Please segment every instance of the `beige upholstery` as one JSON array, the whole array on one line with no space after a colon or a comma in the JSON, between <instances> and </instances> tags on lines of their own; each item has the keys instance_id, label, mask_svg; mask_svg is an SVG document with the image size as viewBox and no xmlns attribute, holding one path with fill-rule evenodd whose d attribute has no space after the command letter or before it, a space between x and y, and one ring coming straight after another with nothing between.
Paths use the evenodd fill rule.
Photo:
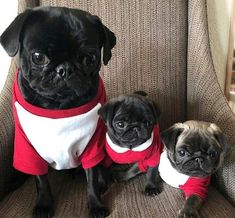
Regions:
<instances>
[{"instance_id":1,"label":"beige upholstery","mask_svg":"<svg viewBox=\"0 0 235 218\"><path fill-rule=\"evenodd\" d=\"M215 183L217 188L211 187L209 193L209 199L203 207L201 213L203 217L234 217L235 209L231 204L235 205L235 166L234 162L235 156L234 148L235 144L235 116L231 111L220 87L216 76L209 43L207 19L206 0L147 0L143 1L131 0L94 0L90 1L80 0L63 1L55 0L41 0L40 5L64 6L79 8L100 16L104 24L117 35L117 44L113 50L113 56L108 66L102 67L101 72L109 98L124 93L129 93L135 90L144 90L160 105L162 112L160 123L161 129L165 129L175 122L183 121L187 119L198 119L217 123L228 137L233 147L231 154L223 168L218 172ZM178 190L164 184L164 191L158 196L153 198L147 197L142 193L144 178L142 176L127 183L118 185L114 184L104 197L106 203L111 211L110 217L175 217L183 201L182 193ZM52 172L50 177L56 202L56 212L55 217L88 217L86 187L83 176L79 176L75 179L65 172ZM7 189L9 181L13 172L11 167L13 144L13 125L11 107L11 86L16 66L14 60L9 73L8 80L0 97L0 197L3 197ZM36 197L36 192L33 178L30 178L23 186L7 195L0 203L0 217L30 217ZM21 12L25 6L25 2L35 5L35 1L27 1L19 0Z\"/></svg>"},{"instance_id":2,"label":"beige upholstery","mask_svg":"<svg viewBox=\"0 0 235 218\"><path fill-rule=\"evenodd\" d=\"M183 195L179 190L164 184L164 191L158 197L147 197L142 193L145 180L143 176L142 176L127 183L121 184L114 184L104 196L105 203L108 205L111 210L110 218L175 218L183 202ZM72 179L70 174L63 174L60 172L55 172L54 174L50 174L50 179L56 202L56 209L55 218L75 218L79 217L84 218L88 217L87 199L86 192L86 183L84 177L79 177ZM35 181L31 178L21 188L5 197L0 204L0 217L7 218L29 218L31 214L36 199L35 188ZM209 191L209 197L202 209L201 214L203 218L233 218L235 213L235 209L215 188L211 187Z\"/></svg>"}]
</instances>

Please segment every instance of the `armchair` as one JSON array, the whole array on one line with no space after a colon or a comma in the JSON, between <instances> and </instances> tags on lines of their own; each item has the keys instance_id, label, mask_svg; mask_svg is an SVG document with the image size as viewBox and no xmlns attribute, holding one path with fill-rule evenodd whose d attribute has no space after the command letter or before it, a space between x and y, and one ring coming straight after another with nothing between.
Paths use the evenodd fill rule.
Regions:
<instances>
[{"instance_id":1,"label":"armchair","mask_svg":"<svg viewBox=\"0 0 235 218\"><path fill-rule=\"evenodd\" d=\"M202 217L235 217L235 147L235 116L230 109L227 101L219 85L212 58L208 30L206 0L161 0L157 1L153 0L140 1L132 0L125 1L121 0L95 0L91 1L77 0L70 1L44 0L19 0L19 11L23 11L27 7L31 7L47 5L73 7L88 11L99 16L105 24L116 34L117 44L113 51L113 56L108 66L102 67L100 73L104 80L108 98L124 93L130 93L137 90L145 90L161 107L162 113L160 121L161 130L165 129L174 123L192 119L202 120L215 123L224 131L233 147L230 155L226 161L224 167L219 170L209 190L209 197L201 211ZM18 180L12 167L14 126L11 105L11 92L12 82L18 65L16 57L12 62L5 86L0 96L0 217L9 218L15 218L30 217L36 200L36 189L33 178L29 178L24 184L13 192L9 192L9 182L13 179ZM145 196L141 191L144 180L142 175L127 183L113 184L104 196L105 201L111 212L110 217L176 217L184 198L180 191L164 184L164 191L154 198ZM56 203L56 210L55 217L61 218L84 217L88 216L85 178L81 177L72 178L67 172L52 171L49 176Z\"/></svg>"}]
</instances>

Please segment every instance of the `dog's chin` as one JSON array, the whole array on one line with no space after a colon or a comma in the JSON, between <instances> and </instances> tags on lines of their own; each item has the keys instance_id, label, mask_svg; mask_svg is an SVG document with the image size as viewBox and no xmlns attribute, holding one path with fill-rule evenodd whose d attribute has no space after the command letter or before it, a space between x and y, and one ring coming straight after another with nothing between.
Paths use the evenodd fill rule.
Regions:
<instances>
[{"instance_id":1,"label":"dog's chin","mask_svg":"<svg viewBox=\"0 0 235 218\"><path fill-rule=\"evenodd\" d=\"M116 139L114 139L116 143L117 144L122 147L126 147L127 148L132 149L139 146L140 145L146 142L150 137L146 137L142 138L138 137L134 136L136 137L131 137L123 138L122 136L116 135L113 137Z\"/></svg>"},{"instance_id":2,"label":"dog's chin","mask_svg":"<svg viewBox=\"0 0 235 218\"><path fill-rule=\"evenodd\" d=\"M178 172L179 172L186 175L196 177L206 177L211 175L216 171L218 167L209 166L205 166L201 167L200 166L194 167L189 167L185 168L183 164L174 164L174 166Z\"/></svg>"},{"instance_id":3,"label":"dog's chin","mask_svg":"<svg viewBox=\"0 0 235 218\"><path fill-rule=\"evenodd\" d=\"M124 148L128 148L131 149L136 147L142 144L146 141L148 140L146 139L136 137L124 138L115 132L111 131L107 131L109 132L109 136L113 143L114 143L119 146Z\"/></svg>"},{"instance_id":4,"label":"dog's chin","mask_svg":"<svg viewBox=\"0 0 235 218\"><path fill-rule=\"evenodd\" d=\"M46 99L49 99L54 100L58 102L62 102L66 99L76 99L78 97L75 91L74 90L64 89L63 90L53 89L55 90L51 89L50 90L44 89L45 90L39 89L35 89L35 90L38 94Z\"/></svg>"},{"instance_id":5,"label":"dog's chin","mask_svg":"<svg viewBox=\"0 0 235 218\"><path fill-rule=\"evenodd\" d=\"M178 171L183 174L194 177L205 177L209 176L213 174L213 172L207 172L201 169L184 170L181 169L181 170L179 169Z\"/></svg>"},{"instance_id":6,"label":"dog's chin","mask_svg":"<svg viewBox=\"0 0 235 218\"><path fill-rule=\"evenodd\" d=\"M145 129L142 129L142 131L135 132L131 131L126 131L125 133L117 134L116 135L116 136L122 144L127 146L130 147L135 147L140 145L147 141L150 137L151 139L151 132L153 131L149 131Z\"/></svg>"},{"instance_id":7,"label":"dog's chin","mask_svg":"<svg viewBox=\"0 0 235 218\"><path fill-rule=\"evenodd\" d=\"M47 80L43 78L37 77L38 78L30 79L26 79L29 86L34 92L47 99L52 99L56 101L62 100L65 99L75 99L85 97L89 95L93 95L93 93L96 93L98 89L98 80L94 80L88 79L85 81L79 81L81 80L75 78L70 80L63 80L59 79Z\"/></svg>"},{"instance_id":8,"label":"dog's chin","mask_svg":"<svg viewBox=\"0 0 235 218\"><path fill-rule=\"evenodd\" d=\"M72 98L72 97L76 98L85 96L89 91L89 87L85 87L84 89L80 89L76 88L77 89L70 88L66 86L62 87L43 87L39 86L35 87L34 85L33 89L35 92L46 98L50 98L56 100L63 99Z\"/></svg>"},{"instance_id":9,"label":"dog's chin","mask_svg":"<svg viewBox=\"0 0 235 218\"><path fill-rule=\"evenodd\" d=\"M142 144L146 141L147 141L147 139L133 138L132 139L120 140L120 144L131 149L136 147Z\"/></svg>"}]
</instances>

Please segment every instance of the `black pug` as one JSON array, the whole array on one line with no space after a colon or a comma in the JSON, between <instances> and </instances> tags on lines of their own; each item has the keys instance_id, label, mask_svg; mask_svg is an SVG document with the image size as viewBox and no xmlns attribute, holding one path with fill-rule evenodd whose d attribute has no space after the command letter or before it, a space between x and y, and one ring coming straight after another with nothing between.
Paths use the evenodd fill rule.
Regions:
<instances>
[{"instance_id":1,"label":"black pug","mask_svg":"<svg viewBox=\"0 0 235 218\"><path fill-rule=\"evenodd\" d=\"M98 184L99 164L105 156L102 139L105 133L105 127L99 118L97 111L105 101L105 90L99 72L101 65L101 51L103 47L103 62L106 66L111 57L111 50L116 43L115 35L104 25L98 17L82 10L56 7L40 7L33 9L29 9L18 15L1 36L1 44L10 56L15 56L19 50L20 67L14 83L13 98L13 104L15 123L15 136L14 167L18 170L28 174L35 175L38 195L36 205L34 209L34 217L52 217L54 212L53 199L47 177L48 165L58 170L75 168L81 164L85 170L88 184L88 200L91 217L106 217L109 213L100 198L100 188Z\"/></svg>"},{"instance_id":2,"label":"black pug","mask_svg":"<svg viewBox=\"0 0 235 218\"><path fill-rule=\"evenodd\" d=\"M114 180L119 181L126 181L143 172L146 172L147 182L145 188L145 194L151 196L156 195L160 193L160 179L158 171L158 166L163 146L159 133L159 127L158 120L160 113L158 106L153 101L147 97L145 92L140 91L133 94L120 96L112 99L105 104L99 109L98 113L104 121L107 127L106 142L105 146L107 154L107 157L104 162L105 167L110 166L113 162L117 164L130 164L130 167L126 169L114 170L115 168L110 168Z\"/></svg>"},{"instance_id":3,"label":"black pug","mask_svg":"<svg viewBox=\"0 0 235 218\"><path fill-rule=\"evenodd\" d=\"M159 167L160 175L165 182L174 187L179 188L184 192L186 199L185 203L180 211L179 216L184 218L193 217L199 217L198 211L203 201L206 199L211 178L211 175L222 165L224 158L228 152L230 147L224 135L216 124L199 121L189 121L182 123L178 123L161 133L166 149L161 155Z\"/></svg>"}]
</instances>

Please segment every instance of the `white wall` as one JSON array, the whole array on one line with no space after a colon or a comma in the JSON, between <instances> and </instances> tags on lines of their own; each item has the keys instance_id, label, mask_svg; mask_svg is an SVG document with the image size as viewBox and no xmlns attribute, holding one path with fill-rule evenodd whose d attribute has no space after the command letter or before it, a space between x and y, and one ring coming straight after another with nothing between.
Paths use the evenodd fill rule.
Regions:
<instances>
[{"instance_id":1,"label":"white wall","mask_svg":"<svg viewBox=\"0 0 235 218\"><path fill-rule=\"evenodd\" d=\"M222 89L223 90L224 90L226 73L227 59L229 42L229 37L230 25L232 14L232 10L235 5L233 7L233 0L207 0L208 23L209 27L209 31L210 43L214 65L220 85Z\"/></svg>"},{"instance_id":2,"label":"white wall","mask_svg":"<svg viewBox=\"0 0 235 218\"><path fill-rule=\"evenodd\" d=\"M11 0L7 1L0 1L0 34L2 34L2 33L13 20L16 16L17 14L18 4L18 0ZM7 54L4 49L0 45L0 93L5 82L6 77L8 73L8 71L10 64L11 59Z\"/></svg>"}]
</instances>

